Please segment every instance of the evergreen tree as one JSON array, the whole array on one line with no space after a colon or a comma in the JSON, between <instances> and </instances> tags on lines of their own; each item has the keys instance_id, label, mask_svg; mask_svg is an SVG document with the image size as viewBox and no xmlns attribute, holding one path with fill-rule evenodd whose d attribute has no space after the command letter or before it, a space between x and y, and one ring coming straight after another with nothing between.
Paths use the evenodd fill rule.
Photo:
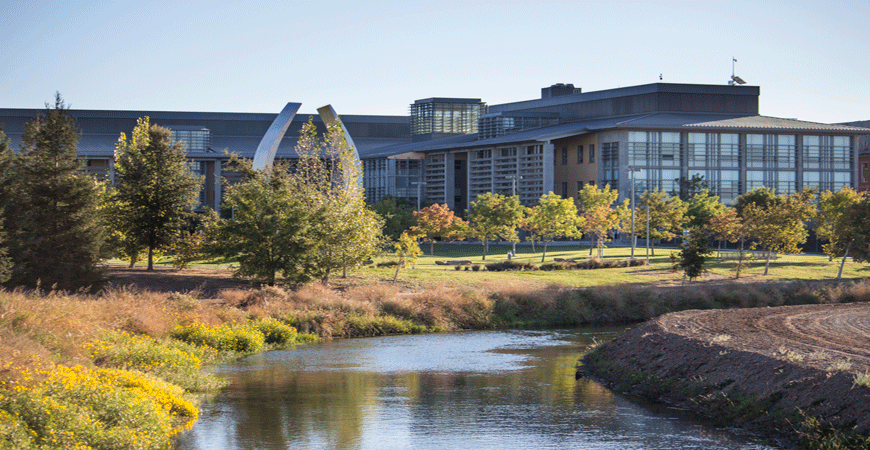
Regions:
<instances>
[{"instance_id":1,"label":"evergreen tree","mask_svg":"<svg viewBox=\"0 0 870 450\"><path fill-rule=\"evenodd\" d=\"M15 156L9 144L9 140L0 127L0 284L4 283L10 279L12 267L12 263L5 245L6 238L6 234L3 230L5 219L4 210L5 212L10 201L15 197L11 188L11 183L15 178L12 170Z\"/></svg>"},{"instance_id":2,"label":"evergreen tree","mask_svg":"<svg viewBox=\"0 0 870 450\"><path fill-rule=\"evenodd\" d=\"M9 252L13 262L13 269L10 281L12 285L41 286L67 290L90 286L97 287L102 281L102 272L98 268L103 238L103 230L97 208L98 188L93 178L80 173L81 163L77 158L77 143L79 138L74 119L67 114L67 107L57 93L54 106L46 105L46 112L27 124L23 137L21 153L11 158L11 171L16 177L2 189L15 193L13 198L7 198L4 213L9 242Z\"/></svg>"},{"instance_id":3,"label":"evergreen tree","mask_svg":"<svg viewBox=\"0 0 870 450\"><path fill-rule=\"evenodd\" d=\"M153 251L173 242L175 235L195 206L203 179L194 175L188 168L185 151L181 142L171 143L171 130L149 123L149 117L138 120L130 140L122 133L116 145L116 173L118 186L114 196L119 205L120 230L127 238L134 239L143 249L147 248L148 270L153 270Z\"/></svg>"},{"instance_id":4,"label":"evergreen tree","mask_svg":"<svg viewBox=\"0 0 870 450\"><path fill-rule=\"evenodd\" d=\"M707 255L713 253L709 246L709 237L706 231L699 227L694 227L690 230L688 238L683 243L680 253L679 266L683 269L686 276L691 280L695 279L706 271L705 265L707 260Z\"/></svg>"}]
</instances>

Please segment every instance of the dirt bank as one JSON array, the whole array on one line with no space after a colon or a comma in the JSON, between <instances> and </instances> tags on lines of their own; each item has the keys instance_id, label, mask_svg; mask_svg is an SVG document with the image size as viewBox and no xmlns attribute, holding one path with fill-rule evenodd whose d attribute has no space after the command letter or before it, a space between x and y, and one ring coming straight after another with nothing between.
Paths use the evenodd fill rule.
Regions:
<instances>
[{"instance_id":1,"label":"dirt bank","mask_svg":"<svg viewBox=\"0 0 870 450\"><path fill-rule=\"evenodd\" d=\"M584 358L579 374L599 379L619 391L680 405L724 423L734 423L756 430L767 436L778 436L793 444L800 438L815 440L834 434L841 436L849 433L870 434L870 388L856 384L856 377L870 372L870 303L791 306L784 307L705 311L694 310L668 314L634 327L618 338L602 346Z\"/></svg>"}]
</instances>

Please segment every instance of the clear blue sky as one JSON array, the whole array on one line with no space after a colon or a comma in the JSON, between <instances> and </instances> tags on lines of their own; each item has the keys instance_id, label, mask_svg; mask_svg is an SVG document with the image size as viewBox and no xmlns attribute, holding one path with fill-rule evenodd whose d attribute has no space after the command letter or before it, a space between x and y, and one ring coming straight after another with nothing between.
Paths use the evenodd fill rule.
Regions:
<instances>
[{"instance_id":1,"label":"clear blue sky","mask_svg":"<svg viewBox=\"0 0 870 450\"><path fill-rule=\"evenodd\" d=\"M559 82L574 84L584 92L657 82L660 74L667 83L727 84L736 57L736 74L761 89L761 114L828 123L870 119L870 1L576 1L490 1L432 2L408 0L392 2L296 1L76 1L11 0L0 13L0 107L41 108L58 90L74 109L101 109L254 112L278 113L287 101L303 102L301 113L310 113L330 102L340 114L406 115L413 100L431 97L473 97L494 104L539 98L540 88Z\"/></svg>"}]
</instances>

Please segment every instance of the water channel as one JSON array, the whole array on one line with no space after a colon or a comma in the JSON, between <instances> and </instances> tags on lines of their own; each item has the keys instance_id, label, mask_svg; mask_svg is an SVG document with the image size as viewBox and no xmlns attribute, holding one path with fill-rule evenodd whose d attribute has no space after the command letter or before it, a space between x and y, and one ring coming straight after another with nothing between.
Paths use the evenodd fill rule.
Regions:
<instances>
[{"instance_id":1,"label":"water channel","mask_svg":"<svg viewBox=\"0 0 870 450\"><path fill-rule=\"evenodd\" d=\"M339 340L257 355L214 369L231 383L221 394L203 404L199 422L177 440L176 450L270 449L590 449L772 449L733 432L701 423L682 411L641 403L613 392L591 380L575 380L575 367L583 349L595 338L601 341L614 337L620 329L590 329L531 331L487 331Z\"/></svg>"}]
</instances>

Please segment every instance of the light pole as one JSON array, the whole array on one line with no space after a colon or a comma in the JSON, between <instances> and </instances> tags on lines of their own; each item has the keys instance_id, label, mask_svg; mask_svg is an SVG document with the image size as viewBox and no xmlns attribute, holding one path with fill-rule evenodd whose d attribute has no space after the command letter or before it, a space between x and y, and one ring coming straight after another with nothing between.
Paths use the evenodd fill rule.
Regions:
<instances>
[{"instance_id":1,"label":"light pole","mask_svg":"<svg viewBox=\"0 0 870 450\"><path fill-rule=\"evenodd\" d=\"M631 258L634 259L635 255L636 242L635 227L635 211L636 207L635 196L635 172L640 172L640 169L635 169L630 167L627 169L630 174L631 192Z\"/></svg>"},{"instance_id":2,"label":"light pole","mask_svg":"<svg viewBox=\"0 0 870 450\"><path fill-rule=\"evenodd\" d=\"M421 186L423 186L427 184L427 183L422 181L414 182L417 186L417 211L420 211L421 207Z\"/></svg>"},{"instance_id":3,"label":"light pole","mask_svg":"<svg viewBox=\"0 0 870 450\"><path fill-rule=\"evenodd\" d=\"M507 175L505 178L512 181L512 197L516 197L517 180L521 180L523 177L520 175ZM516 250L516 242L513 242L512 249L512 254L514 254L515 256Z\"/></svg>"}]
</instances>

